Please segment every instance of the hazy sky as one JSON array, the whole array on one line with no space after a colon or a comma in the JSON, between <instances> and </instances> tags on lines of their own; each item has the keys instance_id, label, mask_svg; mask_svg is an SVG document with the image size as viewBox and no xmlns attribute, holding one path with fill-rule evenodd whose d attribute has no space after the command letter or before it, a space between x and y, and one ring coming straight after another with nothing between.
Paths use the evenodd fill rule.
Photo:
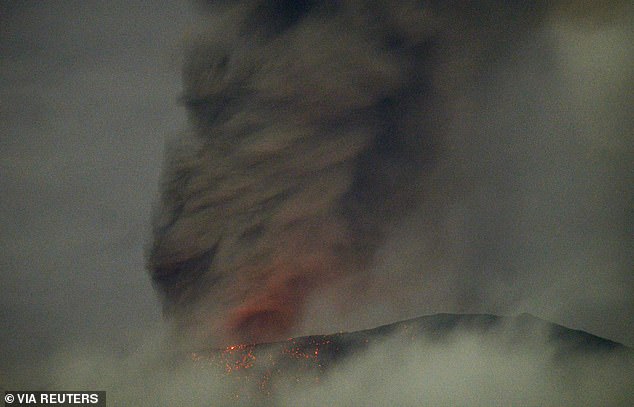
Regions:
<instances>
[{"instance_id":1,"label":"hazy sky","mask_svg":"<svg viewBox=\"0 0 634 407\"><path fill-rule=\"evenodd\" d=\"M143 265L151 207L156 195L165 137L185 128L185 113L177 104L180 86L180 42L193 15L188 2L94 1L28 2L3 2L0 11L0 206L0 327L0 364L39 359L62 343L103 341L116 347L125 345L127 333L144 329L160 320L160 310Z\"/></svg>"},{"instance_id":2,"label":"hazy sky","mask_svg":"<svg viewBox=\"0 0 634 407\"><path fill-rule=\"evenodd\" d=\"M178 104L180 85L180 41L195 17L188 2L94 1L33 2L5 1L0 8L0 328L0 380L16 365L26 366L65 346L100 344L123 351L131 338L160 324L160 307L144 268L144 248L148 241L150 212L157 193L165 139L186 127L185 111ZM521 166L542 165L541 172L526 175L523 186L532 186L521 201L535 204L512 230L497 237L501 240L522 238L488 259L482 252L475 256L490 266L515 266L519 271L538 265L537 279L527 272L500 279L513 294L525 289L536 294L534 299L512 303L519 309L634 345L634 311L631 247L631 177L627 139L620 136L613 141L580 144L565 138L553 148L564 158L555 165L546 156L527 160L543 140L521 152ZM387 312L388 317L457 310L454 302L445 310L442 296L458 278L431 272L426 281L407 282L410 297L402 301L403 310ZM409 275L427 260L416 227L426 225L425 216L396 231L378 270L409 262L400 276ZM461 243L483 243L517 211L513 199L490 206L486 196L481 202L473 199L456 208L459 213L486 215L475 220L496 220L485 229L473 224ZM604 111L615 114L600 124L591 121L588 127L608 136L622 127L622 88L613 97L600 94L607 106L574 113L571 117L588 117ZM601 45L614 43L608 34L594 39L603 56L617 59L604 82L611 87L622 78L622 54ZM554 234L543 232L552 220L568 219L569 209L588 222L562 224L570 227ZM493 160L493 170L500 174L499 185L514 185L505 160ZM603 85L594 81L594 59L577 73L581 81ZM561 246L547 249L544 256L527 256L525 252L554 242L559 235ZM582 104L586 93L602 91L591 86L570 97ZM474 277L460 287L483 287L484 277ZM545 195L536 180L538 174L545 175ZM572 272L566 271L571 259L581 259ZM509 258L515 249L523 253L517 258ZM470 170L477 171L482 162L475 162ZM577 152L592 153L580 160ZM560 258L561 264L542 264ZM568 58L580 57L573 49ZM503 122L493 133L505 130ZM548 127L555 133L560 124ZM487 185L479 193L487 195ZM385 276L384 283L395 284Z\"/></svg>"}]
</instances>

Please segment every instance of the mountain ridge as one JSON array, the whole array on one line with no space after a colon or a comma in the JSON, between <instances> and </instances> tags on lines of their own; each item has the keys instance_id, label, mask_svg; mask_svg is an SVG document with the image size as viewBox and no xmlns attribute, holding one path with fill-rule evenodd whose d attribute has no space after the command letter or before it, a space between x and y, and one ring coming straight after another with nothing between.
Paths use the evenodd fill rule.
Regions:
<instances>
[{"instance_id":1,"label":"mountain ridge","mask_svg":"<svg viewBox=\"0 0 634 407\"><path fill-rule=\"evenodd\" d=\"M541 319L530 314L522 314L515 316L499 316L491 314L454 314L442 313L413 318L363 330L322 335L308 335L277 342L252 344L237 344L221 349L213 349L189 353L190 358L196 367L215 370L224 374L236 385L236 398L253 398L253 387L262 396L271 396L279 387L317 385L333 369L356 357L365 355L387 343L391 352L432 352L442 348L434 348L435 345L447 345L462 337L479 338L497 351L506 352L540 349L552 349L553 368L575 360L579 357L614 355L625 360L634 360L634 352L625 345L579 330L572 329ZM392 367L384 365L385 369L398 368L396 359Z\"/></svg>"}]
</instances>

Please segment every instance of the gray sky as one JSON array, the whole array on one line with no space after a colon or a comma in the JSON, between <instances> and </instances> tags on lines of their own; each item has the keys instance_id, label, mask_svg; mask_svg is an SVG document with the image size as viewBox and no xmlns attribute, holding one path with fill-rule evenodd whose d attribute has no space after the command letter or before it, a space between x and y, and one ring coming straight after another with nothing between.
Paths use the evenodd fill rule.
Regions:
<instances>
[{"instance_id":1,"label":"gray sky","mask_svg":"<svg viewBox=\"0 0 634 407\"><path fill-rule=\"evenodd\" d=\"M143 258L151 208L156 195L165 137L185 128L186 115L177 102L180 86L180 43L193 14L187 2L93 1L67 1L59 2L3 2L0 19L0 222L2 229L0 236L0 370L6 362L36 360L64 343L103 343L123 348L128 333L142 331L160 321L159 307L144 269Z\"/></svg>"},{"instance_id":2,"label":"gray sky","mask_svg":"<svg viewBox=\"0 0 634 407\"><path fill-rule=\"evenodd\" d=\"M160 324L160 308L143 266L152 204L156 197L165 139L186 128L186 115L177 102L180 88L180 41L195 17L188 2L94 1L65 1L61 2L4 2L0 10L0 302L0 379L18 365L24 366L66 346L104 346L123 351L133 337ZM527 168L536 163L544 171L546 195L539 192L538 172L526 176L522 201L536 204L499 240L520 239L484 262L489 267L514 261L519 274L501 278L493 289L504 289L499 284L508 283L511 292L525 289L536 296L512 304L518 309L633 345L634 335L631 259L631 186L623 169L630 169L627 138L597 142L591 141L569 150L570 138L553 148L564 157L556 165L546 157L530 158L544 140L519 155ZM460 310L445 301L455 282L462 281L463 287L483 287L485 277L472 276L468 283L451 275L430 271L424 280L407 283L409 297L392 303L397 311L385 312L386 318L415 316L422 313ZM393 241L377 270L404 267L400 277L412 276L422 264L431 264L417 230L427 224L424 215L395 232ZM601 123L590 120L587 127L605 135L632 127L619 127L623 120L622 94L600 95L607 104L576 111L572 117L587 118L607 111L608 119ZM512 200L491 207L489 199L471 199L455 209L457 214L486 215L475 220L494 219L503 230L506 218L517 211ZM620 83L622 62L618 59L606 82L594 82L593 62L577 73L579 78L600 87ZM571 228L553 234L545 231L552 220L569 220L570 209L589 222L567 223ZM480 245L496 230L482 231L481 224L473 225L452 248L481 236ZM499 185L515 185L503 159L493 161ZM601 90L586 86L570 98L580 102ZM527 250L556 242L562 245L546 250L545 255L526 256ZM601 45L613 41L595 37L603 56L620 56ZM491 307L476 310L509 310L504 306L495 306L495 296L488 292ZM577 152L590 153L588 166L582 165ZM455 263L448 268L459 274L465 264ZM396 281L377 278L390 289ZM521 250L522 256L508 260L513 250ZM581 259L572 272L568 266L573 259ZM485 197L489 188L485 184L480 192ZM485 163L475 161L469 171ZM494 131L504 132L504 122ZM572 50L569 59L580 57Z\"/></svg>"}]
</instances>

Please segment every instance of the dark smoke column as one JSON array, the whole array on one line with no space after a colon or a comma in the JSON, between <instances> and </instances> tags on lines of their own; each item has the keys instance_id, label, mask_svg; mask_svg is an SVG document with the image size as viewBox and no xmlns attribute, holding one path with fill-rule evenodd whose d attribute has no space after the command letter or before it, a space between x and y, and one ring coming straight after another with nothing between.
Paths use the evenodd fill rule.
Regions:
<instances>
[{"instance_id":1,"label":"dark smoke column","mask_svg":"<svg viewBox=\"0 0 634 407\"><path fill-rule=\"evenodd\" d=\"M191 132L173 145L165 169L161 206L155 218L154 241L148 261L154 283L163 295L165 312L188 342L218 344L268 341L286 338L301 319L303 306L315 288L348 282L351 293L364 289L358 285L387 227L414 205L422 191L420 180L431 171L445 124L444 105L477 64L464 64L485 46L500 47L495 41L463 41L464 37L474 35L470 21L477 17L497 24L482 32L500 41L505 36L494 27L509 27L498 20L512 18L527 22L531 10L501 10L478 6L478 10L455 10L417 3L245 1L210 8L209 25L190 50L184 72L185 98L192 124Z\"/></svg>"}]
</instances>

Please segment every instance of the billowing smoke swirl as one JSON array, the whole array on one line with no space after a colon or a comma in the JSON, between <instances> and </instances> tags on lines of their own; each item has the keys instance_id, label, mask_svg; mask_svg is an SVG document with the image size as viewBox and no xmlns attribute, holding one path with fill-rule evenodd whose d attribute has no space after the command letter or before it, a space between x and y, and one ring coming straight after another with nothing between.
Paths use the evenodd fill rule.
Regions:
<instances>
[{"instance_id":1,"label":"billowing smoke swirl","mask_svg":"<svg viewBox=\"0 0 634 407\"><path fill-rule=\"evenodd\" d=\"M448 200L465 185L443 182L448 164L444 161L448 128L462 115L468 118L478 93L474 84L487 83L491 70L528 36L545 15L540 2L513 2L501 8L499 2L271 1L256 0L209 5L209 27L194 40L184 68L184 100L190 114L193 129L170 148L160 206L156 216L154 238L149 263L153 280L164 297L165 312L195 345L276 340L297 332L307 300L325 285L348 284L360 292L373 256L388 230L422 200L441 195Z\"/></svg>"}]
</instances>

